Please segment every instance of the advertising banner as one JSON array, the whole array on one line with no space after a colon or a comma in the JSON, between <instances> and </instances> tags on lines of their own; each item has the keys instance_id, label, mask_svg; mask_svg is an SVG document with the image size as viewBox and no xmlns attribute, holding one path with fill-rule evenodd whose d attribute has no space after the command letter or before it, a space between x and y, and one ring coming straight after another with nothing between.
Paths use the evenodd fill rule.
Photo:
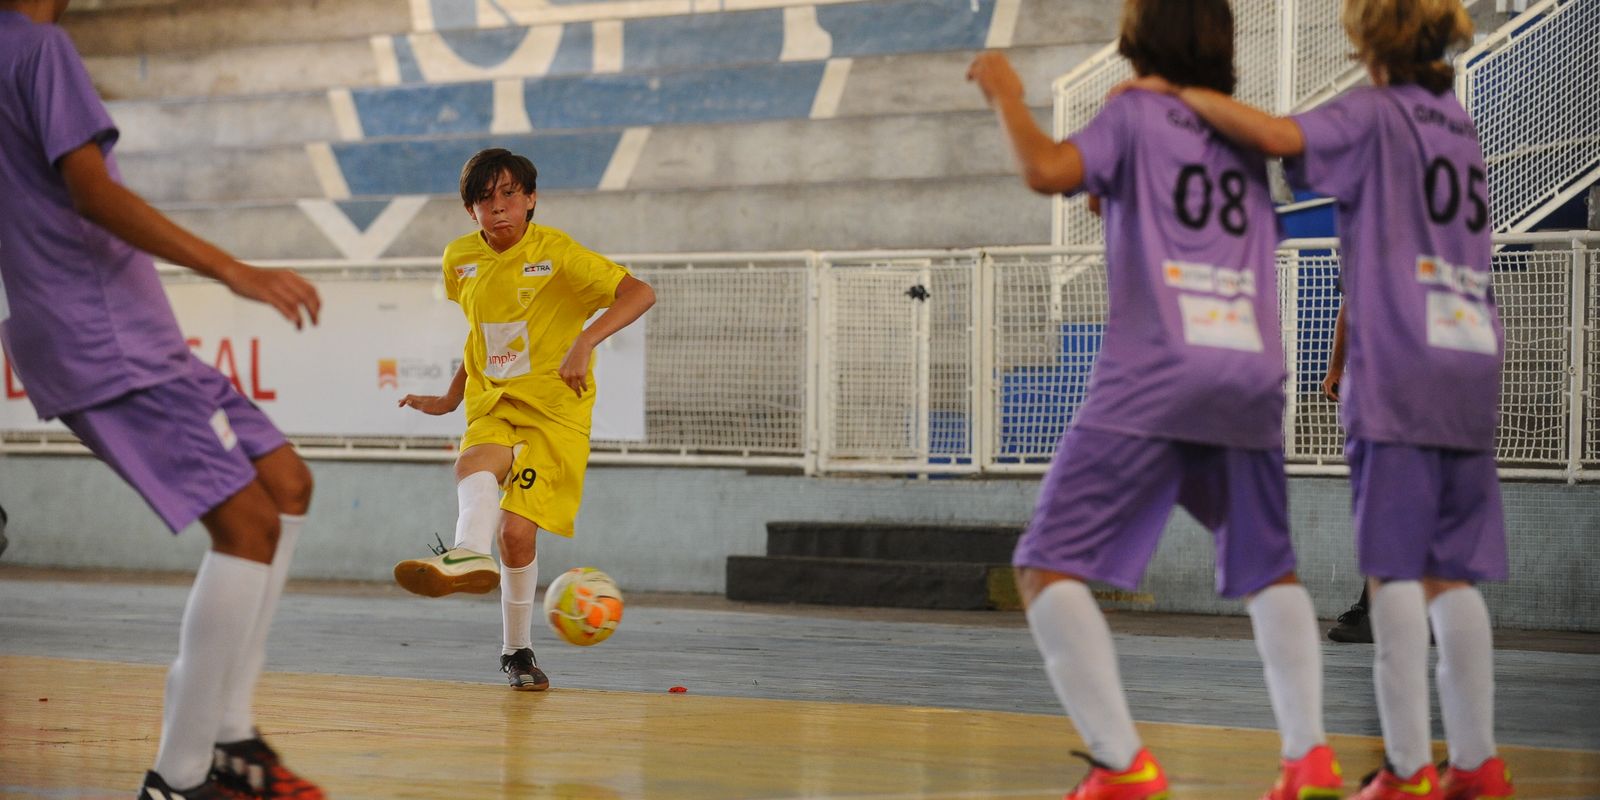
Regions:
<instances>
[{"instance_id":1,"label":"advertising banner","mask_svg":"<svg viewBox=\"0 0 1600 800\"><path fill-rule=\"evenodd\" d=\"M405 394L443 394L460 364L468 325L458 306L444 298L439 280L389 279L316 281L323 303L320 325L297 331L270 307L238 298L221 285L209 282L170 283L165 287L193 353L231 379L242 394L256 402L289 436L460 437L466 424L461 409L439 418L396 406ZM644 439L644 318L605 341L596 351L595 379L600 391L594 410L592 433L594 439L637 440ZM64 429L58 422L40 422L7 358L0 412L0 431Z\"/></svg>"}]
</instances>

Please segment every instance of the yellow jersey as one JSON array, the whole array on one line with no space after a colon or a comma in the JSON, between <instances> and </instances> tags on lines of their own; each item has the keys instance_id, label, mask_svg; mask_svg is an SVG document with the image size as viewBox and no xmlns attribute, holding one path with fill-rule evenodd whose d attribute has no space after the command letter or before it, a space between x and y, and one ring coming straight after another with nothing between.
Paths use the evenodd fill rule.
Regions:
<instances>
[{"instance_id":1,"label":"yellow jersey","mask_svg":"<svg viewBox=\"0 0 1600 800\"><path fill-rule=\"evenodd\" d=\"M596 389L591 361L586 389L581 397L558 377L559 367L590 315L614 302L618 285L628 273L623 267L575 242L566 232L531 223L521 240L503 253L494 251L477 231L452 241L445 249L442 266L446 296L461 306L471 329L464 348L466 418L469 423L490 413L502 397L508 396L543 412L558 422L588 435Z\"/></svg>"}]
</instances>

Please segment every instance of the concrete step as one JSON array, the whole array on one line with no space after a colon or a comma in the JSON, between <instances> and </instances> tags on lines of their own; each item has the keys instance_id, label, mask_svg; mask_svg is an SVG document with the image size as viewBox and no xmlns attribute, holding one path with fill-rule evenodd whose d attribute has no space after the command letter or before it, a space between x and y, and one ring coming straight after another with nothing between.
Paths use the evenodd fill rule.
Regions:
<instances>
[{"instance_id":1,"label":"concrete step","mask_svg":"<svg viewBox=\"0 0 1600 800\"><path fill-rule=\"evenodd\" d=\"M965 50L1010 44L1020 18L1039 16L1024 11L1046 0L1009 0L1002 10L995 0L979 0L975 10L969 0L869 0L809 8L803 14L777 9L692 14L614 22L591 22L461 31L426 31L252 45L131 53L85 51L87 65L101 93L116 99L193 97L399 85L419 85L520 78L642 72L864 57L902 53ZM1076 29L1049 27L1031 33L1032 44L1088 43Z\"/></svg>"},{"instance_id":2,"label":"concrete step","mask_svg":"<svg viewBox=\"0 0 1600 800\"><path fill-rule=\"evenodd\" d=\"M682 43L674 47L683 57L704 58L683 51L706 48L681 32L721 29L720 48L735 54L780 43L782 54L863 55L895 39L925 39L931 30L951 36L960 26L979 27L989 46L1053 43L1100 43L1115 39L1121 14L1100 0L978 0L976 13L970 0L741 0L736 11L693 0L644 0L551 4L499 3L487 14L488 3L464 4L448 0L341 0L337 4L311 0L231 0L225 4L200 0L171 0L97 8L77 3L61 21L83 55L145 57L154 68L167 53L183 57L224 50L287 45L360 43L367 46L374 37L388 39L398 65L407 59L404 49L414 46L418 66L439 68L444 62L427 63L446 49L458 54L454 61L483 65L518 48L529 35L546 40L570 38L562 49L568 56L592 47L581 40L618 43L618 51L602 57L626 63L649 57L643 46L661 38ZM999 20L1000 28L974 26L976 20ZM825 34L846 31L830 45ZM597 36L591 25L597 20L604 26ZM983 39L964 46L984 46Z\"/></svg>"},{"instance_id":3,"label":"concrete step","mask_svg":"<svg viewBox=\"0 0 1600 800\"><path fill-rule=\"evenodd\" d=\"M214 50L222 48L268 44L292 44L407 32L413 29L411 0L233 0L180 0L157 5L121 6L101 10L71 11L61 21L81 53L97 55L135 55L162 52Z\"/></svg>"},{"instance_id":4,"label":"concrete step","mask_svg":"<svg viewBox=\"0 0 1600 800\"><path fill-rule=\"evenodd\" d=\"M637 191L541 192L536 221L564 229L586 245L604 253L655 253L824 249L929 248L1046 243L1050 234L1050 201L1028 191L1017 177L1007 175L950 180L945 178L725 188ZM436 258L446 242L473 229L457 195L346 201L168 204L161 206L175 221L242 258L261 260L400 257Z\"/></svg>"},{"instance_id":5,"label":"concrete step","mask_svg":"<svg viewBox=\"0 0 1600 800\"><path fill-rule=\"evenodd\" d=\"M797 557L871 559L912 562L1008 564L1022 529L1012 525L984 526L917 525L898 523L789 522L768 522L767 527L767 555L778 557Z\"/></svg>"},{"instance_id":6,"label":"concrete step","mask_svg":"<svg viewBox=\"0 0 1600 800\"><path fill-rule=\"evenodd\" d=\"M963 78L973 51L953 51L818 62L798 62L618 75L575 76L520 80L512 83L482 82L169 100L126 100L108 104L121 133L117 152L191 150L299 144L522 133L797 119L818 119L985 110L981 95ZM1093 53L1093 48L1082 44L1015 48L1010 52L1029 90L1026 100L1034 107L1050 107L1049 81Z\"/></svg>"},{"instance_id":7,"label":"concrete step","mask_svg":"<svg viewBox=\"0 0 1600 800\"><path fill-rule=\"evenodd\" d=\"M971 563L926 562L867 559L751 556L729 556L726 569L726 596L732 601L969 610L1020 608L1009 566Z\"/></svg>"},{"instance_id":8,"label":"concrete step","mask_svg":"<svg viewBox=\"0 0 1600 800\"><path fill-rule=\"evenodd\" d=\"M460 164L483 147L502 146L531 155L540 169L540 190L666 190L860 181L982 177L1011 174L1014 161L991 112L974 111L811 120L807 119L544 134L446 136L412 140L167 151L135 151L118 155L118 163L127 184L154 203L286 201L307 198L385 198L396 195L453 194L457 189ZM1049 125L1049 108L1034 111L1041 125Z\"/></svg>"}]
</instances>

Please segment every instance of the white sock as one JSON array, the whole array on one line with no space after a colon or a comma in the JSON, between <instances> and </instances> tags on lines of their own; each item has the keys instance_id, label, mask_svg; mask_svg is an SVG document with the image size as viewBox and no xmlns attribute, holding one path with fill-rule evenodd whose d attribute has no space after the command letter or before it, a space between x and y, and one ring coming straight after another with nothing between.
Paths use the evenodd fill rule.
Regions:
<instances>
[{"instance_id":1,"label":"white sock","mask_svg":"<svg viewBox=\"0 0 1600 800\"><path fill-rule=\"evenodd\" d=\"M1126 770L1143 746L1132 720L1123 691L1110 630L1088 587L1080 581L1060 580L1052 583L1031 602L1026 614L1034 639L1044 659L1046 673L1057 695L1095 759L1115 771Z\"/></svg>"},{"instance_id":2,"label":"white sock","mask_svg":"<svg viewBox=\"0 0 1600 800\"><path fill-rule=\"evenodd\" d=\"M246 648L229 682L228 697L217 742L230 743L249 739L255 736L253 713L253 694L266 660L266 642L288 575L297 539L305 523L305 516L280 515L280 534L263 599Z\"/></svg>"},{"instance_id":3,"label":"white sock","mask_svg":"<svg viewBox=\"0 0 1600 800\"><path fill-rule=\"evenodd\" d=\"M1263 590L1248 602L1247 609L1252 621L1257 650L1262 660L1266 683L1281 737L1281 755L1290 760L1302 758L1310 749L1326 741L1322 711L1322 678L1320 645L1313 603L1306 589L1301 584L1278 584Z\"/></svg>"},{"instance_id":4,"label":"white sock","mask_svg":"<svg viewBox=\"0 0 1600 800\"><path fill-rule=\"evenodd\" d=\"M536 556L527 566L512 569L502 561L500 565L502 610L503 614L503 654L509 654L519 649L531 647L531 633L534 616L533 608L537 585L538 561Z\"/></svg>"},{"instance_id":5,"label":"white sock","mask_svg":"<svg viewBox=\"0 0 1600 800\"><path fill-rule=\"evenodd\" d=\"M500 484L491 472L475 472L462 479L458 484L458 516L454 546L483 554L491 554L494 539L498 531L501 516L500 501Z\"/></svg>"},{"instance_id":6,"label":"white sock","mask_svg":"<svg viewBox=\"0 0 1600 800\"><path fill-rule=\"evenodd\" d=\"M213 748L217 739L228 680L249 639L269 580L270 566L209 550L202 560L183 615L178 655L168 672L161 736L155 771L174 788L190 788L205 781L212 763Z\"/></svg>"},{"instance_id":7,"label":"white sock","mask_svg":"<svg viewBox=\"0 0 1600 800\"><path fill-rule=\"evenodd\" d=\"M1423 589L1419 581L1384 582L1370 597L1370 618L1375 646L1374 680L1386 755L1397 776L1407 778L1431 761L1427 659L1429 634Z\"/></svg>"},{"instance_id":8,"label":"white sock","mask_svg":"<svg viewBox=\"0 0 1600 800\"><path fill-rule=\"evenodd\" d=\"M1494 675L1491 628L1488 611L1480 593L1474 586L1449 590L1435 598L1428 608L1439 650L1437 669L1438 690L1451 763L1461 769L1473 770L1496 753L1493 731L1494 705Z\"/></svg>"}]
</instances>

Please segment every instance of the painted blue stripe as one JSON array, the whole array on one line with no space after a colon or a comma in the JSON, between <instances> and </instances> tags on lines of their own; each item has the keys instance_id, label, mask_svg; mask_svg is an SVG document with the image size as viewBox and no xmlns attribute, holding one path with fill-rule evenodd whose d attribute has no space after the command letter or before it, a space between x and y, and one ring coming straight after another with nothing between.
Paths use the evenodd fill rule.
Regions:
<instances>
[{"instance_id":1,"label":"painted blue stripe","mask_svg":"<svg viewBox=\"0 0 1600 800\"><path fill-rule=\"evenodd\" d=\"M430 7L435 27L439 29L453 28L457 29L468 28L477 28L482 24L478 18L476 0L429 0Z\"/></svg>"},{"instance_id":2,"label":"painted blue stripe","mask_svg":"<svg viewBox=\"0 0 1600 800\"><path fill-rule=\"evenodd\" d=\"M376 200L347 200L337 201L336 205L341 209L352 224L358 229L364 231L390 206L392 199L387 198Z\"/></svg>"},{"instance_id":3,"label":"painted blue stripe","mask_svg":"<svg viewBox=\"0 0 1600 800\"><path fill-rule=\"evenodd\" d=\"M715 69L657 75L616 75L547 79L527 82L525 97L527 110L535 128L613 127L658 124L694 124L763 119L800 118L808 116L825 67L822 61Z\"/></svg>"},{"instance_id":4,"label":"painted blue stripe","mask_svg":"<svg viewBox=\"0 0 1600 800\"><path fill-rule=\"evenodd\" d=\"M562 37L547 73L553 75L577 75L591 73L593 66L594 40L592 22L582 24L568 24L563 27Z\"/></svg>"},{"instance_id":5,"label":"painted blue stripe","mask_svg":"<svg viewBox=\"0 0 1600 800\"><path fill-rule=\"evenodd\" d=\"M391 36L398 69L399 82L403 84L410 84L423 83L424 79L415 51L408 37L402 36Z\"/></svg>"},{"instance_id":6,"label":"painted blue stripe","mask_svg":"<svg viewBox=\"0 0 1600 800\"><path fill-rule=\"evenodd\" d=\"M972 0L881 0L820 6L816 10L819 24L833 36L834 56L849 57L976 48L984 46L997 0L978 0L978 11L972 11ZM623 67L629 71L775 62L781 57L784 38L783 11L769 10L706 13L624 20ZM504 62L529 35L529 27L462 29L460 14L476 15L476 9L450 11L454 25L440 21L440 37L464 62L490 69ZM591 72L593 59L593 23L574 23L563 26L561 41L548 73L552 75L582 75ZM414 50L405 36L393 36L403 84L423 81ZM454 3L434 0L436 16Z\"/></svg>"},{"instance_id":7,"label":"painted blue stripe","mask_svg":"<svg viewBox=\"0 0 1600 800\"><path fill-rule=\"evenodd\" d=\"M487 82L375 88L351 91L365 134L370 137L409 136L436 134L488 132L493 116L493 85Z\"/></svg>"},{"instance_id":8,"label":"painted blue stripe","mask_svg":"<svg viewBox=\"0 0 1600 800\"><path fill-rule=\"evenodd\" d=\"M406 194L458 194L461 166L473 155L484 148L503 147L530 157L539 169L539 189L596 189L621 137L620 131L570 134L527 134L504 136L479 136L382 142L335 143L333 151L353 195L370 197Z\"/></svg>"},{"instance_id":9,"label":"painted blue stripe","mask_svg":"<svg viewBox=\"0 0 1600 800\"><path fill-rule=\"evenodd\" d=\"M783 52L784 22L781 9L749 12L729 12L633 20L624 23L624 69L631 70L777 61Z\"/></svg>"},{"instance_id":10,"label":"painted blue stripe","mask_svg":"<svg viewBox=\"0 0 1600 800\"><path fill-rule=\"evenodd\" d=\"M529 36L530 29L526 27L515 27L468 31L440 30L440 39L465 62L483 68L492 68L506 61Z\"/></svg>"},{"instance_id":11,"label":"painted blue stripe","mask_svg":"<svg viewBox=\"0 0 1600 800\"><path fill-rule=\"evenodd\" d=\"M981 48L985 43L995 7L995 0L978 0L978 11L973 13L971 0L893 0L885 2L817 6L818 23L833 36L833 54L839 58L922 51Z\"/></svg>"}]
</instances>

